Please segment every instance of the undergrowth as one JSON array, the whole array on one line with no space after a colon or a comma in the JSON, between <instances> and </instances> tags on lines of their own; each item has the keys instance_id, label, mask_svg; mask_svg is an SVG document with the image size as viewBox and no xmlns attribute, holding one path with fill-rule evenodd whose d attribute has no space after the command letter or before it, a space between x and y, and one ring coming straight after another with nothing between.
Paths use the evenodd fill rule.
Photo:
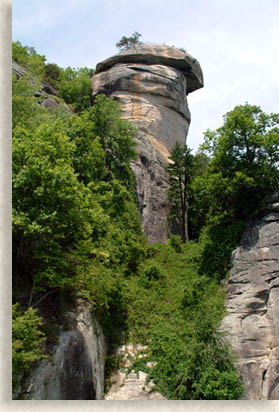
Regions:
<instances>
[{"instance_id":1,"label":"undergrowth","mask_svg":"<svg viewBox=\"0 0 279 412\"><path fill-rule=\"evenodd\" d=\"M172 238L167 245L158 244L150 246L150 256L139 268L138 275L127 280L127 322L131 340L138 343L148 344L148 350L146 356L138 358L133 365L134 369L145 371L161 393L169 399L175 400L206 399L220 399L227 400L239 398L243 389L237 372L234 366L234 357L230 349L224 342L222 333L218 329L225 311L224 298L225 293L222 286L214 278L200 274L204 246L202 242L191 242L177 246L177 241Z\"/></svg>"}]
</instances>

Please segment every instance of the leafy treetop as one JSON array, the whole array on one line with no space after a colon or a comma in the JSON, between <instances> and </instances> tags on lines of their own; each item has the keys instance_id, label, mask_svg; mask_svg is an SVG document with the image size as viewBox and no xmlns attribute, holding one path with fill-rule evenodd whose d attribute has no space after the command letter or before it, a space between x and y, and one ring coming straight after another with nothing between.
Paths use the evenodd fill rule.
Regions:
<instances>
[{"instance_id":1,"label":"leafy treetop","mask_svg":"<svg viewBox=\"0 0 279 412\"><path fill-rule=\"evenodd\" d=\"M229 212L235 218L244 218L261 206L261 202L272 192L278 189L279 183L279 115L274 113L268 114L264 113L259 106L246 104L237 106L224 116L224 124L215 131L208 130L205 134L205 142L201 148L211 156L209 171L209 176L212 184L206 187L212 186L212 204L218 211L221 207Z\"/></svg>"}]
</instances>

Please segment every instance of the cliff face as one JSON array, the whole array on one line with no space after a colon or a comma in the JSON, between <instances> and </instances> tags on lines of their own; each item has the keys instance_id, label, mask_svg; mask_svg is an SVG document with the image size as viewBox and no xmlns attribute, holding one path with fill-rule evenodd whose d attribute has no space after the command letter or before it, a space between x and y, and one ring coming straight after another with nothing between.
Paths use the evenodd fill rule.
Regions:
<instances>
[{"instance_id":1,"label":"cliff face","mask_svg":"<svg viewBox=\"0 0 279 412\"><path fill-rule=\"evenodd\" d=\"M168 236L167 219L167 177L164 169L167 164L170 152L176 141L185 144L190 122L190 114L187 102L187 94L203 86L203 77L199 63L193 57L178 49L166 46L148 46L144 45L124 51L98 64L92 80L93 84L93 98L101 92L118 100L122 111L122 117L132 122L138 128L137 139L139 158L131 165L137 180L137 199L144 232L150 242L165 242Z\"/></svg>"},{"instance_id":2,"label":"cliff face","mask_svg":"<svg viewBox=\"0 0 279 412\"><path fill-rule=\"evenodd\" d=\"M238 364L246 390L245 399L252 400L279 400L279 394L279 192L273 198L265 216L259 221L248 226L244 234L240 245L233 254L232 261L233 266L226 285L227 293L227 314L223 321L223 328L229 332L229 339L239 357Z\"/></svg>"},{"instance_id":3,"label":"cliff face","mask_svg":"<svg viewBox=\"0 0 279 412\"><path fill-rule=\"evenodd\" d=\"M29 400L102 400L104 389L104 370L106 350L104 335L98 323L93 317L90 304L80 300L73 309L65 314L65 322L68 330L59 332L58 343L54 351L53 358L42 362L39 367L34 370L25 385L23 392L24 399Z\"/></svg>"}]
</instances>

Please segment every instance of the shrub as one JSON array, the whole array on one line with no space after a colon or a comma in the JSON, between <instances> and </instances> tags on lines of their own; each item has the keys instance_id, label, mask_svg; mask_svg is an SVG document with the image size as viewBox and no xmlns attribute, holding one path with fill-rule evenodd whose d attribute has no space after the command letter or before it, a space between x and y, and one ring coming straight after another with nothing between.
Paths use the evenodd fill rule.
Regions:
<instances>
[{"instance_id":1,"label":"shrub","mask_svg":"<svg viewBox=\"0 0 279 412\"><path fill-rule=\"evenodd\" d=\"M44 333L39 330L43 323L43 319L37 316L37 311L31 307L27 309L24 313L20 310L18 304L14 304L12 308L12 353L13 357L12 359L13 381L12 379L13 387L13 393L17 390L23 375L30 370L31 367L35 362L44 357L42 346L45 339Z\"/></svg>"}]
</instances>

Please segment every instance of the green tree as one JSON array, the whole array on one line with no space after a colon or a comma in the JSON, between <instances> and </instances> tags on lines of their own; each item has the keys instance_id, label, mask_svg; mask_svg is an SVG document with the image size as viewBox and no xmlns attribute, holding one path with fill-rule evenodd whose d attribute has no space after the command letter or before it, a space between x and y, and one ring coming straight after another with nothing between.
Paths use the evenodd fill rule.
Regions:
<instances>
[{"instance_id":1,"label":"green tree","mask_svg":"<svg viewBox=\"0 0 279 412\"><path fill-rule=\"evenodd\" d=\"M208 167L210 160L208 156L204 152L198 151L193 157L192 179L191 180L189 194L189 206L188 215L189 235L190 239L198 239L202 229L206 223L206 216L208 212L209 205L208 204L208 196L207 196L205 180L208 172Z\"/></svg>"},{"instance_id":2,"label":"green tree","mask_svg":"<svg viewBox=\"0 0 279 412\"><path fill-rule=\"evenodd\" d=\"M228 275L230 257L240 238L246 220L258 214L271 194L279 188L279 114L266 114L257 106L252 106L247 103L236 107L225 115L223 125L215 131L208 130L205 134L205 142L200 149L209 155L209 162L205 172L196 177L191 184L192 202L190 215L195 224L202 222L203 227L199 228L200 236L199 241L203 250L201 262L200 273L205 273L220 281Z\"/></svg>"},{"instance_id":3,"label":"green tree","mask_svg":"<svg viewBox=\"0 0 279 412\"><path fill-rule=\"evenodd\" d=\"M56 81L56 85L58 92L58 96L64 99L67 104L71 105L74 111L79 112L89 107L91 100L91 82L92 70L85 67L83 68L76 69L69 67L65 69L60 71L59 77Z\"/></svg>"},{"instance_id":4,"label":"green tree","mask_svg":"<svg viewBox=\"0 0 279 412\"><path fill-rule=\"evenodd\" d=\"M136 157L135 129L128 121L121 119L118 102L104 96L96 96L94 107L88 107L76 114L71 115L60 112L49 111L39 105L40 99L33 96L38 86L26 78L17 79L13 77L13 298L15 302L20 298L22 306L29 307L28 314L37 306L43 314L46 298L61 297L64 293L69 300L77 295L90 300L101 319L108 341L115 341L120 327L125 329L126 302L124 296L127 278L137 272L140 263L145 255L146 242L142 233L139 216L135 201L135 181L130 166L130 159ZM28 361L24 351L17 353L24 345L24 336L16 335L14 362ZM69 70L70 83L75 81L77 72ZM56 67L50 66L52 77L58 77ZM85 74L88 81L92 73L89 69ZM23 368L15 366L15 371ZM17 380L21 375L16 372ZM59 316L54 313L57 322Z\"/></svg>"},{"instance_id":5,"label":"green tree","mask_svg":"<svg viewBox=\"0 0 279 412\"><path fill-rule=\"evenodd\" d=\"M131 123L124 119L121 119L121 114L119 104L111 98L108 98L104 95L99 95L95 98L93 107L89 109L88 114L89 119L94 123L94 133L98 138L105 152L105 164L107 173L106 180L110 180L112 176L121 180L130 190L134 191L135 185L135 179L130 167L130 160L137 158L136 144L134 139L136 135L136 129Z\"/></svg>"},{"instance_id":6,"label":"green tree","mask_svg":"<svg viewBox=\"0 0 279 412\"><path fill-rule=\"evenodd\" d=\"M30 296L28 304L39 301L50 292L65 289L73 292L78 285L78 277L85 267L87 273L92 273L87 267L96 265L96 259L101 259L100 267L109 266L107 271L99 270L100 276L104 273L114 282L115 276L110 266L119 268L120 274L136 268L144 251L143 240L138 213L134 199L134 181L130 166L130 158L136 155L134 140L135 130L127 121L120 119L120 112L117 102L100 95L95 102L95 108L91 107L78 115L60 117L38 105L37 100L33 95L33 86L25 79L14 80L13 110L15 114L13 121L13 241L14 261L13 272L16 296L17 290L23 287ZM92 286L91 280L83 289ZM105 281L95 283L104 286ZM91 298L96 302L96 296Z\"/></svg>"},{"instance_id":7,"label":"green tree","mask_svg":"<svg viewBox=\"0 0 279 412\"><path fill-rule=\"evenodd\" d=\"M18 41L12 43L12 58L20 65L26 68L29 72L37 77L41 81L45 74L45 63L46 59L44 55L39 55L33 47L24 46Z\"/></svg>"},{"instance_id":8,"label":"green tree","mask_svg":"<svg viewBox=\"0 0 279 412\"><path fill-rule=\"evenodd\" d=\"M46 113L45 110L38 105L38 100L34 97L34 93L38 90L39 86L38 82L33 83L28 80L28 78L24 77L17 79L13 73L12 84L12 126L14 130L18 126L25 126L29 128L35 128L39 123L42 119L42 116ZM32 112L32 116L30 115Z\"/></svg>"},{"instance_id":9,"label":"green tree","mask_svg":"<svg viewBox=\"0 0 279 412\"><path fill-rule=\"evenodd\" d=\"M217 330L224 313L224 292L214 279L199 273L202 249L200 244L195 242L182 243L178 249L171 239L167 245L154 244L150 246L151 257L143 261L139 268L137 276L129 278L129 287L126 292L128 302L127 309L131 338L148 345L148 349L144 356L138 357L133 366L136 370L145 371L161 393L171 400L232 399L237 399L241 394L243 389L236 369L230 347L223 342L223 334Z\"/></svg>"},{"instance_id":10,"label":"green tree","mask_svg":"<svg viewBox=\"0 0 279 412\"><path fill-rule=\"evenodd\" d=\"M126 50L130 48L135 47L142 44L143 43L139 41L139 39L142 35L139 33L135 31L130 37L123 36L117 44L116 42L116 47L120 49L121 50Z\"/></svg>"},{"instance_id":11,"label":"green tree","mask_svg":"<svg viewBox=\"0 0 279 412\"><path fill-rule=\"evenodd\" d=\"M43 323L42 318L38 317L35 309L29 308L23 313L19 308L19 304L14 304L12 307L12 372L13 393L16 393L19 389L20 382L25 372L28 372L33 364L44 356L42 347L45 340L45 337L43 333L40 329Z\"/></svg>"},{"instance_id":12,"label":"green tree","mask_svg":"<svg viewBox=\"0 0 279 412\"><path fill-rule=\"evenodd\" d=\"M257 106L247 104L234 107L235 108L224 116L224 124L215 131L208 130L205 134L205 142L202 147L211 157L209 170L211 183L208 188L211 194L210 200L215 212L223 210L235 218L244 218L254 211L258 209L263 199L279 187L279 115L272 113L268 115Z\"/></svg>"},{"instance_id":13,"label":"green tree","mask_svg":"<svg viewBox=\"0 0 279 412\"><path fill-rule=\"evenodd\" d=\"M83 183L78 181L77 175L72 166L72 158L75 147L58 123L43 123L33 133L19 127L14 131L13 142L13 240L16 253L14 272L15 277L20 283L24 277L26 283L33 284L30 300L30 305L34 288L63 288L71 287L71 279L75 273L75 266L71 259L72 250L77 246L78 242L91 236L94 226L95 230L101 223L100 207L93 198L90 191Z\"/></svg>"},{"instance_id":14,"label":"green tree","mask_svg":"<svg viewBox=\"0 0 279 412\"><path fill-rule=\"evenodd\" d=\"M57 81L60 75L62 69L57 65L53 63L47 63L45 67L45 75L43 81L49 84L55 88L56 88L57 84Z\"/></svg>"},{"instance_id":15,"label":"green tree","mask_svg":"<svg viewBox=\"0 0 279 412\"><path fill-rule=\"evenodd\" d=\"M193 174L193 156L190 149L186 146L181 146L177 141L173 149L172 149L170 158L171 162L166 169L169 175L169 186L168 196L170 203L170 212L169 216L171 221L176 220L178 221L179 231L182 237L182 241L185 243L189 240L188 221L189 196L190 186Z\"/></svg>"}]
</instances>

